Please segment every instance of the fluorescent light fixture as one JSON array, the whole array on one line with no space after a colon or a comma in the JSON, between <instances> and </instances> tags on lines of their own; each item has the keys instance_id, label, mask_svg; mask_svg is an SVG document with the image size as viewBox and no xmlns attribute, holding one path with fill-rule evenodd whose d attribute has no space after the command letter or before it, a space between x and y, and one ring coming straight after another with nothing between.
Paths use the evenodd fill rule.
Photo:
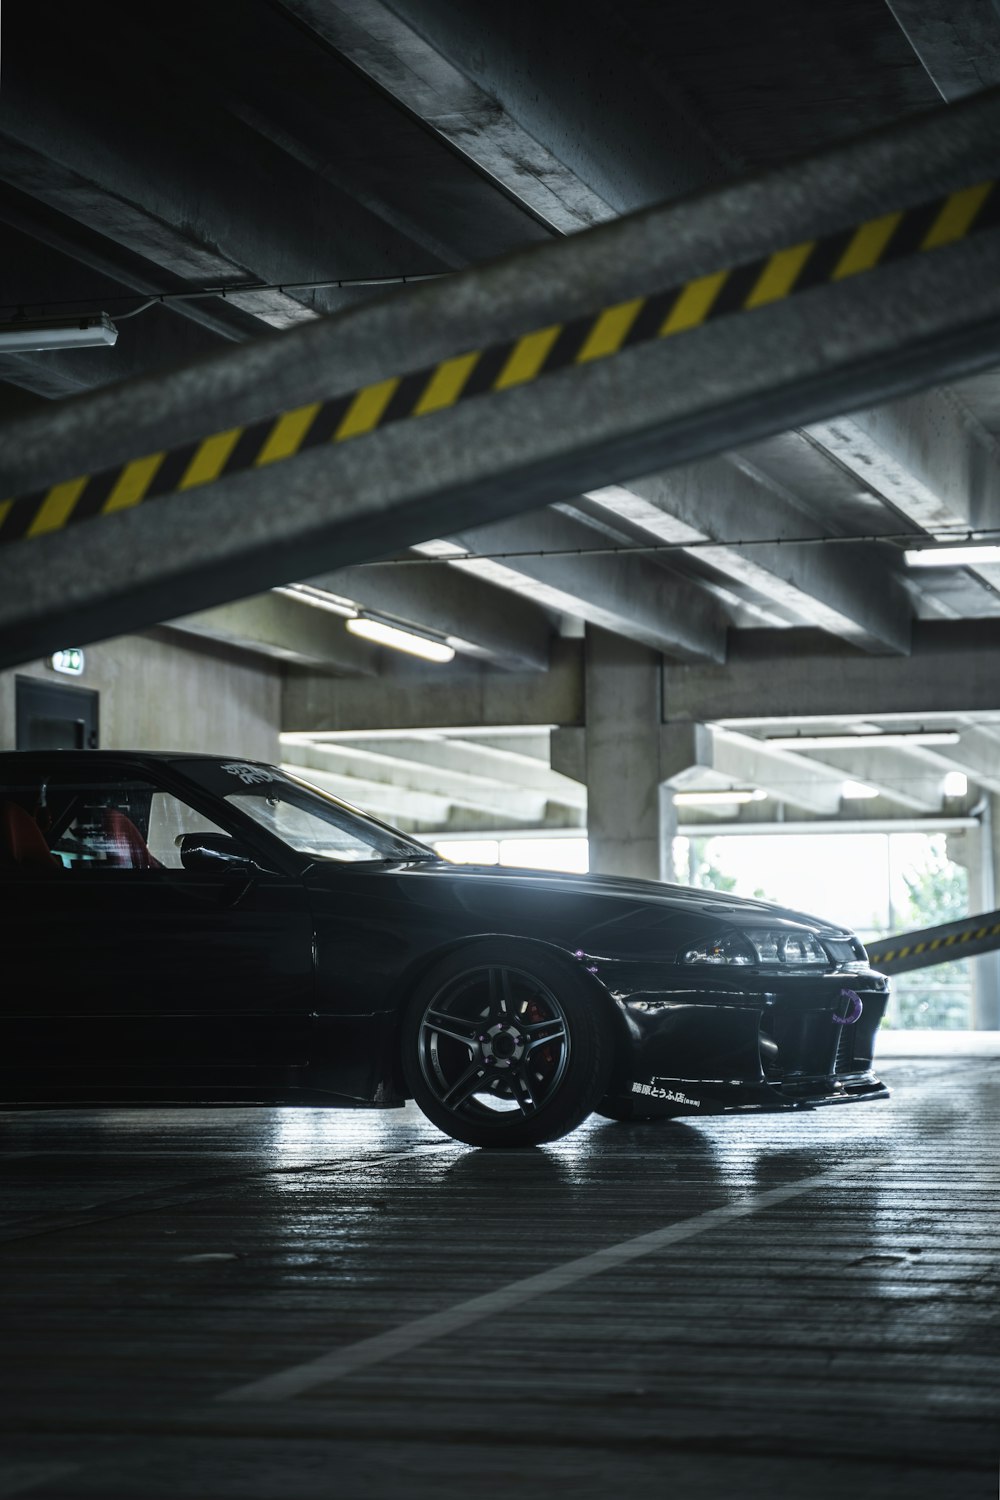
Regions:
<instances>
[{"instance_id":1,"label":"fluorescent light fixture","mask_svg":"<svg viewBox=\"0 0 1000 1500\"><path fill-rule=\"evenodd\" d=\"M429 638L397 627L367 616L360 615L345 622L349 632L379 644L394 648L433 662L442 663L450 662L455 656L454 648L442 640Z\"/></svg>"},{"instance_id":2,"label":"fluorescent light fixture","mask_svg":"<svg viewBox=\"0 0 1000 1500\"><path fill-rule=\"evenodd\" d=\"M862 800L873 798L879 795L878 789L866 783L848 779L841 783L841 795L843 799Z\"/></svg>"},{"instance_id":3,"label":"fluorescent light fixture","mask_svg":"<svg viewBox=\"0 0 1000 1500\"><path fill-rule=\"evenodd\" d=\"M459 557L468 557L467 549L445 539L433 539L428 541L414 545L412 550L424 556L444 558Z\"/></svg>"},{"instance_id":4,"label":"fluorescent light fixture","mask_svg":"<svg viewBox=\"0 0 1000 1500\"><path fill-rule=\"evenodd\" d=\"M910 567L941 567L974 566L1000 563L1000 546L993 544L944 544L907 550L904 553L905 564Z\"/></svg>"},{"instance_id":5,"label":"fluorescent light fixture","mask_svg":"<svg viewBox=\"0 0 1000 1500\"><path fill-rule=\"evenodd\" d=\"M443 639L425 636L402 628L367 614L351 600L308 584L297 583L276 587L272 591L335 614L345 619L348 630L359 637L412 654L430 661L442 663L450 662L456 654L456 647Z\"/></svg>"},{"instance_id":6,"label":"fluorescent light fixture","mask_svg":"<svg viewBox=\"0 0 1000 1500\"><path fill-rule=\"evenodd\" d=\"M118 337L118 329L106 313L100 315L57 320L18 320L0 324L0 352L6 353L72 349L84 347L114 346Z\"/></svg>"},{"instance_id":7,"label":"fluorescent light fixture","mask_svg":"<svg viewBox=\"0 0 1000 1500\"><path fill-rule=\"evenodd\" d=\"M736 805L765 800L768 794L764 789L738 789L722 790L716 789L700 791L678 791L674 793L673 801L675 806L699 806Z\"/></svg>"},{"instance_id":8,"label":"fluorescent light fixture","mask_svg":"<svg viewBox=\"0 0 1000 1500\"><path fill-rule=\"evenodd\" d=\"M850 749L860 746L884 746L909 747L916 745L935 745L958 744L960 736L957 730L924 730L885 732L853 734L805 734L769 737L762 742L771 748L788 750L835 749Z\"/></svg>"},{"instance_id":9,"label":"fluorescent light fixture","mask_svg":"<svg viewBox=\"0 0 1000 1500\"><path fill-rule=\"evenodd\" d=\"M966 774L959 771L952 771L945 774L943 785L943 792L946 797L963 797L967 795L968 787L968 780Z\"/></svg>"},{"instance_id":10,"label":"fluorescent light fixture","mask_svg":"<svg viewBox=\"0 0 1000 1500\"><path fill-rule=\"evenodd\" d=\"M271 591L310 605L336 614L341 617L351 618L358 614L358 608L352 601L324 590L305 584L295 584L277 586Z\"/></svg>"}]
</instances>

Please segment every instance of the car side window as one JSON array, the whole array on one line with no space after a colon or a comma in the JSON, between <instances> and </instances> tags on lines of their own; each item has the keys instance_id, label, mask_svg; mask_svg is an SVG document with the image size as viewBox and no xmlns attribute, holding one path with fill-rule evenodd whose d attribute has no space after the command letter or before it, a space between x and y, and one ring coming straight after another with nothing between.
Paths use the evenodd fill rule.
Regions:
<instances>
[{"instance_id":1,"label":"car side window","mask_svg":"<svg viewBox=\"0 0 1000 1500\"><path fill-rule=\"evenodd\" d=\"M181 841L189 833L223 834L218 825L181 800L143 780L132 778L99 782L81 779L42 781L19 799L21 807L30 811L31 818L48 845L53 862L70 872L184 870Z\"/></svg>"},{"instance_id":2,"label":"car side window","mask_svg":"<svg viewBox=\"0 0 1000 1500\"><path fill-rule=\"evenodd\" d=\"M184 869L180 843L187 834L211 834L224 836L224 832L216 823L170 793L156 790L151 797L147 843L151 853L165 869Z\"/></svg>"}]
</instances>

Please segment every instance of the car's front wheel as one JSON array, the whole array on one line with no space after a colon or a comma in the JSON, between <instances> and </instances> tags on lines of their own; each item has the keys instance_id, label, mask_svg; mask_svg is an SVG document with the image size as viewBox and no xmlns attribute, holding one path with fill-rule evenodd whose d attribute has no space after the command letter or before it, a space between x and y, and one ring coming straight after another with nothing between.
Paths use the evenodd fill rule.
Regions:
<instances>
[{"instance_id":1,"label":"car's front wheel","mask_svg":"<svg viewBox=\"0 0 1000 1500\"><path fill-rule=\"evenodd\" d=\"M604 1096L611 1068L614 1042L609 1007L565 958L512 940L483 940L463 948L440 962L418 987L406 1011L402 1031L402 1060L409 1091L430 1120L451 1136L476 1146L526 1146L556 1139L578 1126Z\"/></svg>"}]
</instances>

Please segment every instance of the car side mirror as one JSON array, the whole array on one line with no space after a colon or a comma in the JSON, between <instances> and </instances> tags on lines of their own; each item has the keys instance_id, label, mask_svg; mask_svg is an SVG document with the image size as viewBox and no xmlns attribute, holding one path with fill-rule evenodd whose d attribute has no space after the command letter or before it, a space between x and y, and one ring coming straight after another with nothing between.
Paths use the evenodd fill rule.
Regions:
<instances>
[{"instance_id":1,"label":"car side mirror","mask_svg":"<svg viewBox=\"0 0 1000 1500\"><path fill-rule=\"evenodd\" d=\"M203 873L221 873L240 871L250 874L259 871L261 867L249 852L230 835L205 831L180 835L176 841L183 868L187 871Z\"/></svg>"}]
</instances>

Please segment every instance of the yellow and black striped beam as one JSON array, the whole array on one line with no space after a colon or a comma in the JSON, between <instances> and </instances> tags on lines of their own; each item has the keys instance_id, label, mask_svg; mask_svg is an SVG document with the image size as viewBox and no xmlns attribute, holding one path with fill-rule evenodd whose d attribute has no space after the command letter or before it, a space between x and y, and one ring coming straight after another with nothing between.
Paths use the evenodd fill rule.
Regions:
<instances>
[{"instance_id":1,"label":"yellow and black striped beam","mask_svg":"<svg viewBox=\"0 0 1000 1500\"><path fill-rule=\"evenodd\" d=\"M213 433L170 450L149 454L96 473L72 477L38 492L0 500L0 545L42 536L94 518L111 515L160 497L192 490L234 474L279 463L311 448L361 437L394 423L440 412L481 395L523 386L559 370L608 358L632 347L689 332L717 319L766 307L817 287L841 282L898 260L938 249L1000 224L1000 192L993 181L984 181L915 207L890 212L823 237L780 248L768 256L606 307L590 315L536 329L487 348L460 353L430 367L402 374L241 427Z\"/></svg>"},{"instance_id":2,"label":"yellow and black striped beam","mask_svg":"<svg viewBox=\"0 0 1000 1500\"><path fill-rule=\"evenodd\" d=\"M867 952L872 966L887 973L899 973L973 956L1000 948L1000 910L962 919L956 922L883 939L867 944Z\"/></svg>"}]
</instances>

